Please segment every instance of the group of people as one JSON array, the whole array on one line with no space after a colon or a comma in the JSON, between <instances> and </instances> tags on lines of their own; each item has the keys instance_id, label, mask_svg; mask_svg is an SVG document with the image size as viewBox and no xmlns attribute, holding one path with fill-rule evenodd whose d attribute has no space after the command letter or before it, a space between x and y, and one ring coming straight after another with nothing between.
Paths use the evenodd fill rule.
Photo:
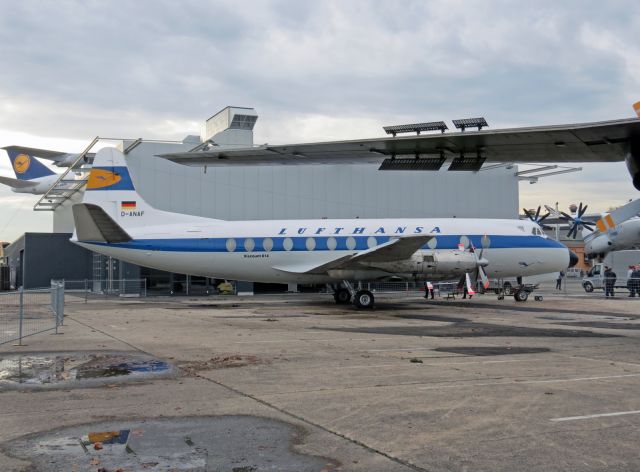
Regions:
<instances>
[{"instance_id":1,"label":"group of people","mask_svg":"<svg viewBox=\"0 0 640 472\"><path fill-rule=\"evenodd\" d=\"M640 265L630 265L628 269L627 276L627 287L630 293L628 297L635 297L637 294L640 298Z\"/></svg>"},{"instance_id":2,"label":"group of people","mask_svg":"<svg viewBox=\"0 0 640 472\"><path fill-rule=\"evenodd\" d=\"M640 298L640 265L630 265L628 268L626 280L626 286L629 291L629 297L635 297L637 294ZM614 289L617 279L617 275L610 267L606 266L604 271L604 275L605 297L614 297Z\"/></svg>"}]
</instances>

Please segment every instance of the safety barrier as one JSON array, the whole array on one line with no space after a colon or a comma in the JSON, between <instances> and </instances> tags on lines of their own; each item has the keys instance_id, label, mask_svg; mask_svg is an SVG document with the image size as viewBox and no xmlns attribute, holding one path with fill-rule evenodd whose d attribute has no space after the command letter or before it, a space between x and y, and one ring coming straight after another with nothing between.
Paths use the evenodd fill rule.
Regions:
<instances>
[{"instance_id":1,"label":"safety barrier","mask_svg":"<svg viewBox=\"0 0 640 472\"><path fill-rule=\"evenodd\" d=\"M147 290L146 279L128 279L106 280L97 280L86 279L82 280L65 280L65 288L70 301L82 301L86 302L91 299L114 297L147 297Z\"/></svg>"},{"instance_id":2,"label":"safety barrier","mask_svg":"<svg viewBox=\"0 0 640 472\"><path fill-rule=\"evenodd\" d=\"M21 287L18 291L0 293L0 344L17 341L17 345L22 345L23 338L48 331L58 332L58 327L64 324L65 286L63 281L52 281L50 288L23 290Z\"/></svg>"}]
</instances>

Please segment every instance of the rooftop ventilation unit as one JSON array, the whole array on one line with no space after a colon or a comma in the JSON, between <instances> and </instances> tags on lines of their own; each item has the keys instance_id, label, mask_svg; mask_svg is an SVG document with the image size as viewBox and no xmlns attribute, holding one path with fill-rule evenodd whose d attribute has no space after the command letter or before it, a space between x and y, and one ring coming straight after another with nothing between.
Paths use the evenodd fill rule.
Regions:
<instances>
[{"instance_id":1,"label":"rooftop ventilation unit","mask_svg":"<svg viewBox=\"0 0 640 472\"><path fill-rule=\"evenodd\" d=\"M253 145L253 129L257 120L258 116L254 108L238 107L228 106L218 112L207 120L204 124L201 135L201 142L205 142L210 141L218 145L239 146L249 146Z\"/></svg>"}]
</instances>

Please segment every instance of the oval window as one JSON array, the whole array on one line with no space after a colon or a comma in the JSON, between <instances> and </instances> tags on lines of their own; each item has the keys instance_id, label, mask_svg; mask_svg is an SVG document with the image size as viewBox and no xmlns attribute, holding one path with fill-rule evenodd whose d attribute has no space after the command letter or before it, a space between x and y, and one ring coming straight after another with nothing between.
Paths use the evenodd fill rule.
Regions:
<instances>
[{"instance_id":1,"label":"oval window","mask_svg":"<svg viewBox=\"0 0 640 472\"><path fill-rule=\"evenodd\" d=\"M308 251L312 251L315 249L316 245L316 243L315 238L311 237L310 237L306 239L306 247Z\"/></svg>"},{"instance_id":2,"label":"oval window","mask_svg":"<svg viewBox=\"0 0 640 472\"><path fill-rule=\"evenodd\" d=\"M290 238L285 238L283 242L283 246L286 251L291 251L293 248L293 240Z\"/></svg>"},{"instance_id":3,"label":"oval window","mask_svg":"<svg viewBox=\"0 0 640 472\"><path fill-rule=\"evenodd\" d=\"M236 249L236 243L235 239L227 239L226 244L226 248L228 252L234 252Z\"/></svg>"}]
</instances>

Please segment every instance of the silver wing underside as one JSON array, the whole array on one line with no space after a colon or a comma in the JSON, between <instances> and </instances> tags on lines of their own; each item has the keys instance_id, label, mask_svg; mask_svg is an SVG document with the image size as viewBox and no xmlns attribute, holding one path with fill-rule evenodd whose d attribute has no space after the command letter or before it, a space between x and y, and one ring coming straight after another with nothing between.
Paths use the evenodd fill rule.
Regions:
<instances>
[{"instance_id":1,"label":"silver wing underside","mask_svg":"<svg viewBox=\"0 0 640 472\"><path fill-rule=\"evenodd\" d=\"M620 120L591 123L461 132L401 137L280 145L268 145L245 148L218 149L214 146L206 151L162 154L158 156L184 165L201 166L328 164L381 164L381 170L390 169L438 170L445 162L464 161L472 165L449 166L449 170L477 170L473 163L494 162L498 163L523 162L541 163L552 162L612 162L624 160L631 141L640 140L640 120L634 118ZM415 165L416 160L422 161L420 165Z\"/></svg>"}]
</instances>

